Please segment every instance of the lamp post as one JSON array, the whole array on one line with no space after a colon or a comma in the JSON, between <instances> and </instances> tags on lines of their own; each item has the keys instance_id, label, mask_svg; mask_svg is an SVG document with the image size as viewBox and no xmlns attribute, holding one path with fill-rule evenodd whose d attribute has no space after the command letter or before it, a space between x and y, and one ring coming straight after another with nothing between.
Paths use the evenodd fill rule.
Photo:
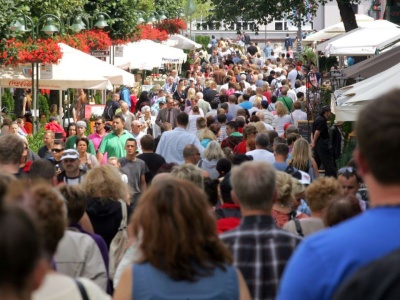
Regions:
<instances>
[{"instance_id":1,"label":"lamp post","mask_svg":"<svg viewBox=\"0 0 400 300\"><path fill-rule=\"evenodd\" d=\"M337 89L339 89L345 86L346 86L347 81L347 77L343 76L343 73L339 70L331 70L330 73L330 77L331 85L333 89L333 91Z\"/></svg>"},{"instance_id":2,"label":"lamp post","mask_svg":"<svg viewBox=\"0 0 400 300\"><path fill-rule=\"evenodd\" d=\"M60 19L60 18L55 15L51 14L45 14L39 18L36 25L30 17L24 14L19 14L16 20L11 24L10 29L13 31L18 31L23 32L30 33L33 41L36 42L39 36L39 31L43 32L47 35L53 35L53 33L58 32L63 33L63 24ZM39 62L32 62L32 93L33 97L32 104L33 114L32 112L33 124L33 132L37 134L38 128L38 124L37 120L38 116L38 109L37 105L39 90ZM56 20L59 26L54 25L54 20ZM43 27L39 30L39 28L44 21Z\"/></svg>"}]
</instances>

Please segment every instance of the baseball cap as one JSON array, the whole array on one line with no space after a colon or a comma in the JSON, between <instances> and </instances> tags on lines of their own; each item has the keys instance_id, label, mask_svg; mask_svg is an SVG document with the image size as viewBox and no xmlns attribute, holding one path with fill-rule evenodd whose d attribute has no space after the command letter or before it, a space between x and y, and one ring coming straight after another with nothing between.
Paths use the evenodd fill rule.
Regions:
<instances>
[{"instance_id":1,"label":"baseball cap","mask_svg":"<svg viewBox=\"0 0 400 300\"><path fill-rule=\"evenodd\" d=\"M78 121L76 124L76 127L85 127L86 129L87 125L86 122L81 120L82 121Z\"/></svg>"},{"instance_id":2,"label":"baseball cap","mask_svg":"<svg viewBox=\"0 0 400 300\"><path fill-rule=\"evenodd\" d=\"M79 159L79 155L77 151L78 150L72 149L66 149L66 151L65 149L61 158L61 160L70 159Z\"/></svg>"},{"instance_id":3,"label":"baseball cap","mask_svg":"<svg viewBox=\"0 0 400 300\"><path fill-rule=\"evenodd\" d=\"M194 81L194 78L191 77L190 79L189 77L189 81Z\"/></svg>"}]
</instances>

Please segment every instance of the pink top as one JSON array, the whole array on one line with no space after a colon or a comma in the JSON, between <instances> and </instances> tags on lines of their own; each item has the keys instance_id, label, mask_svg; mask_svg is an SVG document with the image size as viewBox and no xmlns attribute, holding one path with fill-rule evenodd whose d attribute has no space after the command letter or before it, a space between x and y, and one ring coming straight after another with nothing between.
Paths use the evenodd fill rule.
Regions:
<instances>
[{"instance_id":1,"label":"pink top","mask_svg":"<svg viewBox=\"0 0 400 300\"><path fill-rule=\"evenodd\" d=\"M102 136L95 132L89 135L88 138L89 139L93 142L96 153L97 152L100 146L102 140L105 136L107 134L105 134ZM107 153L105 153L101 162L99 163L102 165L107 163Z\"/></svg>"}]
</instances>

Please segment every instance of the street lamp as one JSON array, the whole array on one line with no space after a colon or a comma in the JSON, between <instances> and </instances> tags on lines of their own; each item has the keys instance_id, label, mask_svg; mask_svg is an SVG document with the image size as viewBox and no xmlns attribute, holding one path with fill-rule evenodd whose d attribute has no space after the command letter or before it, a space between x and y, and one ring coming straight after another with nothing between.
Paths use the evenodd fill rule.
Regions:
<instances>
[{"instance_id":1,"label":"street lamp","mask_svg":"<svg viewBox=\"0 0 400 300\"><path fill-rule=\"evenodd\" d=\"M339 70L331 70L330 73L330 79L333 90L342 88L342 87L346 86L347 78L348 77L343 76L343 73Z\"/></svg>"},{"instance_id":2,"label":"street lamp","mask_svg":"<svg viewBox=\"0 0 400 300\"><path fill-rule=\"evenodd\" d=\"M46 33L47 35L51 35L56 32L60 32L62 35L63 29L63 25L59 17L55 15L51 14L45 14L39 18L35 26L32 19L28 16L24 14L19 14L14 22L10 26L10 30L15 31L29 33L35 43L39 37L39 28L45 19L45 23L40 31ZM32 115L33 119L33 132L37 134L38 126L37 120L38 116L38 110L37 106L39 89L39 63L35 61L32 65L32 80L33 108L32 106L33 111ZM56 20L59 26L54 25L54 20ZM36 80L36 86L34 85Z\"/></svg>"}]
</instances>

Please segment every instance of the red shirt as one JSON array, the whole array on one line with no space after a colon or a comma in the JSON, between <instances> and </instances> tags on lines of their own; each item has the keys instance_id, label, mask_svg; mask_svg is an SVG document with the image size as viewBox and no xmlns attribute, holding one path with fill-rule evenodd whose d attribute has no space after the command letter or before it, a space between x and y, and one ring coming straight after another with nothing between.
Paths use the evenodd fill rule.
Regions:
<instances>
[{"instance_id":1,"label":"red shirt","mask_svg":"<svg viewBox=\"0 0 400 300\"><path fill-rule=\"evenodd\" d=\"M138 100L136 95L131 95L130 98L131 103L130 112L135 113L136 109L136 105Z\"/></svg>"}]
</instances>

